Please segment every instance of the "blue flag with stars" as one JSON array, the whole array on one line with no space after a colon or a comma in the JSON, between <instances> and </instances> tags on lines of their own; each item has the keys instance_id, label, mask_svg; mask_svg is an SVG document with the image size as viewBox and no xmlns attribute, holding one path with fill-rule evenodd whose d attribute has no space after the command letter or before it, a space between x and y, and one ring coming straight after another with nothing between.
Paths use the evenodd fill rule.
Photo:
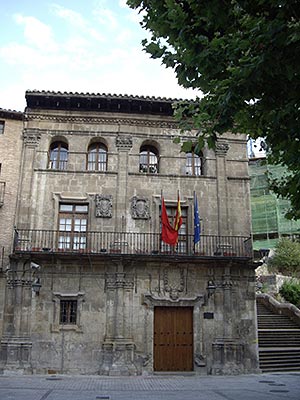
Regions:
<instances>
[{"instance_id":1,"label":"blue flag with stars","mask_svg":"<svg viewBox=\"0 0 300 400\"><path fill-rule=\"evenodd\" d=\"M198 204L196 194L194 197L194 244L198 243L200 240L201 229L200 222L198 207Z\"/></svg>"}]
</instances>

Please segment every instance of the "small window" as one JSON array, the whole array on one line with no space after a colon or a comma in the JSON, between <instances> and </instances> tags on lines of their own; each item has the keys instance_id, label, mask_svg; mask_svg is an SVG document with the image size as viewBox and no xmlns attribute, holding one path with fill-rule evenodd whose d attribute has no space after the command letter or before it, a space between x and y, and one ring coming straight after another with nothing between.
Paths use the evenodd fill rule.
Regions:
<instances>
[{"instance_id":1,"label":"small window","mask_svg":"<svg viewBox=\"0 0 300 400\"><path fill-rule=\"evenodd\" d=\"M49 155L49 169L65 170L67 168L68 156L68 146L66 143L62 142L55 142L51 145Z\"/></svg>"},{"instance_id":2,"label":"small window","mask_svg":"<svg viewBox=\"0 0 300 400\"><path fill-rule=\"evenodd\" d=\"M101 143L95 143L91 145L90 145L88 150L87 159L87 169L90 171L106 171L107 169L107 149L105 145Z\"/></svg>"},{"instance_id":3,"label":"small window","mask_svg":"<svg viewBox=\"0 0 300 400\"><path fill-rule=\"evenodd\" d=\"M68 324L73 325L77 323L77 300L60 300L60 324Z\"/></svg>"},{"instance_id":4,"label":"small window","mask_svg":"<svg viewBox=\"0 0 300 400\"><path fill-rule=\"evenodd\" d=\"M5 122L4 121L0 121L0 134L4 134L4 128Z\"/></svg>"},{"instance_id":5,"label":"small window","mask_svg":"<svg viewBox=\"0 0 300 400\"><path fill-rule=\"evenodd\" d=\"M198 176L203 175L203 156L201 152L198 156L193 150L192 152L186 153L186 175L191 175Z\"/></svg>"},{"instance_id":6,"label":"small window","mask_svg":"<svg viewBox=\"0 0 300 400\"><path fill-rule=\"evenodd\" d=\"M153 146L147 146L149 145L145 146L142 146L140 150L139 165L139 171L142 172L156 174L159 172L158 157L158 153L157 149Z\"/></svg>"}]
</instances>

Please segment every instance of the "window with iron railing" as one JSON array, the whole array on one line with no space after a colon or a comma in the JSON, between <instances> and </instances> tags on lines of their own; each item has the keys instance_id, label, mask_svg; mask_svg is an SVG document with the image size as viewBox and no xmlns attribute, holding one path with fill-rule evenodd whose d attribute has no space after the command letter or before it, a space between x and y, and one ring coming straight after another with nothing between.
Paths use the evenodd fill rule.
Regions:
<instances>
[{"instance_id":1,"label":"window with iron railing","mask_svg":"<svg viewBox=\"0 0 300 400\"><path fill-rule=\"evenodd\" d=\"M61 300L60 303L60 324L68 324L73 325L77 323L77 300L71 300L67 299L69 300Z\"/></svg>"}]
</instances>

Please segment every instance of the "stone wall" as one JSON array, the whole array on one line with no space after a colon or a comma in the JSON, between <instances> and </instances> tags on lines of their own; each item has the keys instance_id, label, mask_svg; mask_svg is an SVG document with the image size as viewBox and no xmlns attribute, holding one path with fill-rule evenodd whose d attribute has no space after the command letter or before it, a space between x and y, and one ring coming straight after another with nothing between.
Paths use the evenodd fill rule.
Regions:
<instances>
[{"instance_id":1,"label":"stone wall","mask_svg":"<svg viewBox=\"0 0 300 400\"><path fill-rule=\"evenodd\" d=\"M201 176L186 176L185 171L185 155L180 152L180 146L172 142L181 133L173 127L172 118L162 121L149 116L150 123L138 120L139 126L133 116L121 124L116 124L121 115L116 114L103 124L97 115L81 116L80 122L69 122L80 118L75 112L72 117L48 112L26 123L24 165L21 187L21 199L18 220L19 228L50 229L55 228L57 217L57 202L63 198L89 202L92 217L94 213L94 196L98 194L112 196L113 207L111 220L90 218L90 229L99 229L107 227L117 230L120 228L131 231L158 231L158 209L162 189L166 201L172 204L176 203L178 189L180 193L182 205L192 208L194 190L197 194L203 234L240 235L250 236L249 186L245 136L223 136L216 152L204 148L205 173ZM88 145L98 137L108 145L108 169L106 173L86 171L86 156ZM67 171L51 171L47 168L49 147L53 141L64 137L69 146L69 158ZM143 143L151 143L159 149L159 174L140 174L139 169L139 149ZM133 220L130 213L131 202L134 195L149 200L150 213L148 221ZM99 123L88 123L91 119L97 122L98 117ZM189 221L192 228L192 213ZM45 214L49 217L46 221Z\"/></svg>"},{"instance_id":2,"label":"stone wall","mask_svg":"<svg viewBox=\"0 0 300 400\"><path fill-rule=\"evenodd\" d=\"M257 357L254 267L249 259L206 257L177 258L173 253L170 257L138 254L128 256L113 254L59 254L55 248L35 255L29 242L25 253L12 255L10 269L6 277L6 292L1 350L1 368L4 372L12 370L34 373L56 372L118 375L127 374L152 373L154 367L153 352L155 307L191 307L193 311L193 370L200 374L244 373L257 371ZM207 148L203 150L204 172L200 177L185 174L185 155L173 141L180 133L172 117L124 113L81 110L46 109L39 106L27 109L23 136L24 144L16 223L18 229L58 230L59 203L88 204L88 230L97 232L160 233L160 208L162 191L167 205L176 207L179 190L182 208L187 212L187 234L193 235L193 194L197 194L203 235L250 236L250 215L248 167L245 136L228 134L219 139L215 151ZM105 172L87 170L86 161L88 145L99 138L108 148L108 166ZM159 153L159 174L140 173L139 168L139 156L141 145L154 145ZM49 150L53 142L62 140L68 144L68 164L65 170L48 169ZM61 319L61 302L64 298L76 302L77 323L64 325ZM32 290L35 283L41 284L39 296ZM40 266L32 269L32 261ZM186 133L187 139L196 133ZM142 211L136 208L139 201Z\"/></svg>"},{"instance_id":3,"label":"stone wall","mask_svg":"<svg viewBox=\"0 0 300 400\"><path fill-rule=\"evenodd\" d=\"M0 174L1 190L3 187L3 203L0 204L0 219L1 223L0 236L0 249L1 253L0 257L1 263L0 267L2 267L2 260L4 265L8 265L8 255L11 251L12 247L13 229L16 211L16 205L18 189L18 183L20 171L22 143L22 134L23 124L21 119L4 118L6 114L3 110L0 116L0 121L4 122L4 132L0 136L0 161L1 167ZM5 252L5 257L3 261L1 256L3 247Z\"/></svg>"},{"instance_id":4,"label":"stone wall","mask_svg":"<svg viewBox=\"0 0 300 400\"><path fill-rule=\"evenodd\" d=\"M12 112L0 109L0 120L4 125L4 129L2 134L0 134L0 338L2 334L3 312L3 306L5 302L5 278L4 273L9 264L9 255L12 250L17 199L19 178L21 160L22 140L22 131L23 127L22 118L22 114L17 112Z\"/></svg>"},{"instance_id":5,"label":"stone wall","mask_svg":"<svg viewBox=\"0 0 300 400\"><path fill-rule=\"evenodd\" d=\"M43 265L40 275L42 287L39 296L32 294L30 319L32 348L31 355L31 368L34 373L45 373L52 372L61 373L102 374L136 374L153 372L153 359L154 309L158 306L191 306L194 310L194 370L200 374L231 374L252 372L257 370L256 346L255 305L253 298L254 279L253 272L237 264L230 267L212 265L208 262L200 264L179 264L156 262L140 263L136 261L123 263L119 260L114 263L94 262L90 265L84 262L73 261L66 264L58 259L55 265ZM77 324L64 326L59 323L59 298L70 296L78 298L79 303ZM208 296L207 291L207 280L214 281L216 287L215 292Z\"/></svg>"}]
</instances>

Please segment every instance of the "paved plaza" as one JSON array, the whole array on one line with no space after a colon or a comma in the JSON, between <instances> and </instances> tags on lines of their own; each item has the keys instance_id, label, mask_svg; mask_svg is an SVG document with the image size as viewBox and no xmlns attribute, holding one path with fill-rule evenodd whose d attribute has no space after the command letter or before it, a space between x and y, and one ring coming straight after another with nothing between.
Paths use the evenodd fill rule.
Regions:
<instances>
[{"instance_id":1,"label":"paved plaza","mask_svg":"<svg viewBox=\"0 0 300 400\"><path fill-rule=\"evenodd\" d=\"M7 400L131 400L135 399L140 400L232 400L300 400L300 373L279 373L255 375L229 376L224 376L166 375L158 375L130 377L75 376L60 375L54 376L16 376L0 375L0 400Z\"/></svg>"}]
</instances>

